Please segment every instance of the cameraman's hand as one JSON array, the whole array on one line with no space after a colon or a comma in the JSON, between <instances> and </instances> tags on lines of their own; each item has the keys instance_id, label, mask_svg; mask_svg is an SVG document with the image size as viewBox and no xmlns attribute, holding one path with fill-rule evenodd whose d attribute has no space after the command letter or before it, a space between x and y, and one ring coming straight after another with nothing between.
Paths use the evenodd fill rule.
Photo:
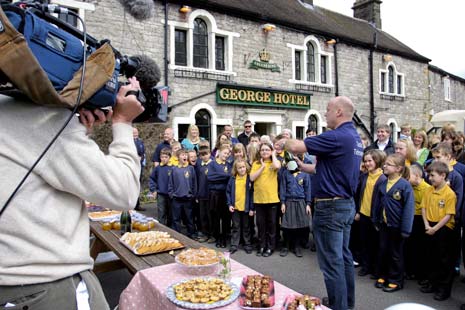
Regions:
<instances>
[{"instance_id":1,"label":"cameraman's hand","mask_svg":"<svg viewBox=\"0 0 465 310\"><path fill-rule=\"evenodd\" d=\"M109 110L107 114L106 114L102 111L99 109L95 109L93 112L89 110L82 108L79 111L79 118L81 122L87 129L87 130L89 134L92 130L94 125L104 124L107 120L111 119L113 112L112 110Z\"/></svg>"},{"instance_id":2,"label":"cameraman's hand","mask_svg":"<svg viewBox=\"0 0 465 310\"><path fill-rule=\"evenodd\" d=\"M133 77L128 79L129 83L128 85L121 86L119 92L118 92L112 120L113 124L118 123L124 123L131 124L134 119L145 110L141 103L137 99L135 95L130 95L126 96L127 92L132 90L135 91L141 90L140 89L139 83L135 77Z\"/></svg>"}]
</instances>

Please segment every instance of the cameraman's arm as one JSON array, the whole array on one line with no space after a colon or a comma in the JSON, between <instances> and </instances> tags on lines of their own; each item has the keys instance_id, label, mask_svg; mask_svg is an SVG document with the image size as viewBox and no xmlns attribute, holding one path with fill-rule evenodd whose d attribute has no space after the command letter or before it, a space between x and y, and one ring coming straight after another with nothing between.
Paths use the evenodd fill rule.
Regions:
<instances>
[{"instance_id":1,"label":"cameraman's arm","mask_svg":"<svg viewBox=\"0 0 465 310\"><path fill-rule=\"evenodd\" d=\"M133 139L131 122L143 109L134 95L125 96L128 90L138 90L138 85L132 83L121 88L117 97L117 102L113 116L113 140L109 147L109 154L105 155L99 148L97 144L86 136L84 127L76 120L70 124L60 137L43 162L37 168L37 172L52 186L58 190L70 193L81 198L112 209L132 209L135 205L138 198L140 187L139 179L140 171L140 162Z\"/></svg>"}]
</instances>

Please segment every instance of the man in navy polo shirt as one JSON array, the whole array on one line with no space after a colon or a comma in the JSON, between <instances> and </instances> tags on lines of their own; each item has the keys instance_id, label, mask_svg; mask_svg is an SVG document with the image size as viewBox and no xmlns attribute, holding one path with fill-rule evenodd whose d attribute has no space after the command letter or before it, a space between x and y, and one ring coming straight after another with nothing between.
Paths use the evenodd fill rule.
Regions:
<instances>
[{"instance_id":1,"label":"man in navy polo shirt","mask_svg":"<svg viewBox=\"0 0 465 310\"><path fill-rule=\"evenodd\" d=\"M335 97L328 102L325 116L328 128L333 129L317 136L305 138L305 141L287 140L286 148L293 153L308 153L317 157L316 174L313 179L312 194L315 204L315 208L313 221L314 235L320 268L323 273L328 296L328 306L335 310L345 310L353 308L355 304L355 292L353 259L349 247L349 241L351 225L355 214L354 196L358 180L363 151L363 146L359 136L352 122L354 111L354 105L348 97Z\"/></svg>"},{"instance_id":2,"label":"man in navy polo shirt","mask_svg":"<svg viewBox=\"0 0 465 310\"><path fill-rule=\"evenodd\" d=\"M171 144L174 140L173 128L166 128L163 135L163 141L157 145L152 157L152 161L154 165L154 167L157 167L160 163L160 153L163 148L166 148L171 149Z\"/></svg>"}]
</instances>

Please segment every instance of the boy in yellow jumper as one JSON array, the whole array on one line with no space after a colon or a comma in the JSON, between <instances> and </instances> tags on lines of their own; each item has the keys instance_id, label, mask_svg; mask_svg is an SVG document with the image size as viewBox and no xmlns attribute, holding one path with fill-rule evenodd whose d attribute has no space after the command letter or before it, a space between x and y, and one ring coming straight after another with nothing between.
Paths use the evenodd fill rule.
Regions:
<instances>
[{"instance_id":1,"label":"boy in yellow jumper","mask_svg":"<svg viewBox=\"0 0 465 310\"><path fill-rule=\"evenodd\" d=\"M415 163L410 166L410 175L409 180L414 192L415 205L414 222L413 220L412 232L410 236L406 241L405 248L405 253L406 273L408 279L417 279L420 285L424 285L427 284L426 275L426 266L424 258L426 255L425 248L426 250L426 236L424 232L424 225L421 206L425 191L431 187L424 179L423 176L424 172L422 167L418 164Z\"/></svg>"},{"instance_id":2,"label":"boy in yellow jumper","mask_svg":"<svg viewBox=\"0 0 465 310\"><path fill-rule=\"evenodd\" d=\"M429 284L421 288L422 293L435 293L434 299L440 301L444 300L450 297L451 288L454 275L454 267L456 259L454 252L454 248L456 244L454 236L454 230L455 222L454 217L456 210L456 196L453 190L448 186L446 182L449 172L449 167L445 163L438 161L434 161L428 168L429 178L432 186L425 191L422 203L422 214L428 246L426 259L427 261Z\"/></svg>"}]
</instances>

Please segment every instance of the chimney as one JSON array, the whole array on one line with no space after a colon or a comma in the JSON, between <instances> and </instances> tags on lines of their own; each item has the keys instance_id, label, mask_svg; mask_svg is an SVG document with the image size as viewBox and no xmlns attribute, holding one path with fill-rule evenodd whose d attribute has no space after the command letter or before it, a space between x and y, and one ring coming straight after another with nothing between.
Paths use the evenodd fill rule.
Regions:
<instances>
[{"instance_id":1,"label":"chimney","mask_svg":"<svg viewBox=\"0 0 465 310\"><path fill-rule=\"evenodd\" d=\"M354 12L354 17L357 18L362 19L374 24L376 28L381 29L381 19L380 6L382 2L381 0L356 0L352 8Z\"/></svg>"}]
</instances>

